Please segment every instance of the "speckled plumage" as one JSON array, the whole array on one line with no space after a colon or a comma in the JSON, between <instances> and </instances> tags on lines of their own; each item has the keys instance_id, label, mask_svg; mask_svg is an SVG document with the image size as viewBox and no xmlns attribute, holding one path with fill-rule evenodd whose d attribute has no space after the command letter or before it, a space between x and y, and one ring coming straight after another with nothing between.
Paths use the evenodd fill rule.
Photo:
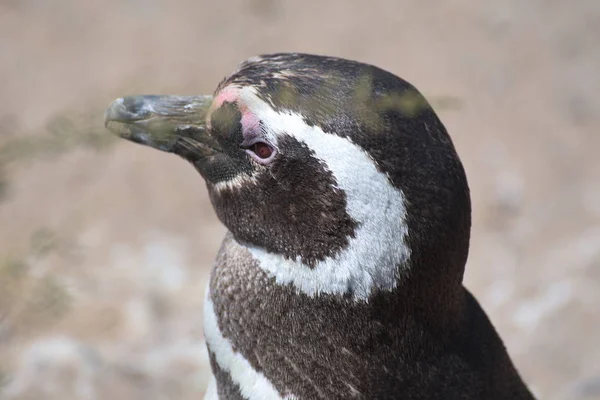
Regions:
<instances>
[{"instance_id":1,"label":"speckled plumage","mask_svg":"<svg viewBox=\"0 0 600 400\"><path fill-rule=\"evenodd\" d=\"M221 248L210 282L210 293L223 335L235 343L236 350L248 360L254 369L263 373L281 393L289 392L303 399L517 399L532 399L518 376L499 338L475 299L464 289L454 314L440 318L422 302L428 295L411 288L376 295L367 304L332 296L310 297L298 293L291 287L279 286L260 269L247 251L228 235ZM231 380L223 378L219 383L219 391L224 399L237 398L229 395L233 389ZM217 371L217 378L224 375L222 371Z\"/></svg>"},{"instance_id":2,"label":"speckled plumage","mask_svg":"<svg viewBox=\"0 0 600 400\"><path fill-rule=\"evenodd\" d=\"M181 98L144 97L114 102L107 112L107 121L127 126L123 137L181 155L203 175L216 213L229 231L219 252L208 289L205 310L205 334L216 384L208 395L226 399L401 399L528 400L533 398L514 367L499 336L473 296L462 285L470 238L471 212L470 197L465 172L446 129L422 95L409 83L379 68L348 60L302 54L276 54L252 58L220 83L209 108L204 97L191 97L190 104L201 110L207 122L182 123ZM264 159L253 152L252 145L259 142L271 150ZM173 107L178 120L161 111Z\"/></svg>"}]
</instances>

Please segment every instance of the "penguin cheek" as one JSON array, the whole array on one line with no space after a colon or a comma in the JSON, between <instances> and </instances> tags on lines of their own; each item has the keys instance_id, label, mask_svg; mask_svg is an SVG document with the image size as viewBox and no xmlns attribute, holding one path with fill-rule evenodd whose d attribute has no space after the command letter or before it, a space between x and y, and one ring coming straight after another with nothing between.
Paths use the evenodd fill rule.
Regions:
<instances>
[{"instance_id":1,"label":"penguin cheek","mask_svg":"<svg viewBox=\"0 0 600 400\"><path fill-rule=\"evenodd\" d=\"M209 188L215 185L237 182L241 182L250 177L254 174L255 167L247 160L247 156L242 152L241 157L232 157L224 153L218 154L211 157L207 157L199 159L193 162L194 167L199 172L206 182Z\"/></svg>"},{"instance_id":2,"label":"penguin cheek","mask_svg":"<svg viewBox=\"0 0 600 400\"><path fill-rule=\"evenodd\" d=\"M260 205L261 199L252 193L256 193L247 185L242 188L233 185L227 186L209 185L208 190L210 199L216 214L220 221L234 236L237 239L260 246L248 232L261 232L265 227L265 216L262 212L263 208Z\"/></svg>"}]
</instances>

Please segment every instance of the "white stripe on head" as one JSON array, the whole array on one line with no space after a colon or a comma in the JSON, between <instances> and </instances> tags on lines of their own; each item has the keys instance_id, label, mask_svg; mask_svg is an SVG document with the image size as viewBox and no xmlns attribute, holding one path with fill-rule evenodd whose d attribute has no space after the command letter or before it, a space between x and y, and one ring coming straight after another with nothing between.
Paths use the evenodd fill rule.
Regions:
<instances>
[{"instance_id":1,"label":"white stripe on head","mask_svg":"<svg viewBox=\"0 0 600 400\"><path fill-rule=\"evenodd\" d=\"M220 181L212 185L215 191L219 192L225 189L232 190L238 189L242 187L246 187L249 185L256 185L257 181L257 172L251 175L244 174L246 173L241 173L227 180Z\"/></svg>"},{"instance_id":2,"label":"white stripe on head","mask_svg":"<svg viewBox=\"0 0 600 400\"><path fill-rule=\"evenodd\" d=\"M347 212L359 225L353 238L349 238L348 245L341 252L318 263L312 269L297 260L289 260L278 254L270 253L259 247L247 246L261 268L268 272L280 284L291 284L298 290L310 296L315 296L321 293L336 294L352 294L356 300L367 300L374 289L391 290L395 288L403 268L407 268L410 255L410 250L406 242L408 231L406 223L406 211L403 192L392 185L385 174L377 170L375 163L366 151L347 138L324 132L320 127L307 125L300 114L289 111L278 112L256 95L252 87L240 88L240 102L261 121L268 139L275 143L281 134L287 134L304 143L312 150L317 158L324 162L335 178L338 187L346 193Z\"/></svg>"},{"instance_id":3,"label":"white stripe on head","mask_svg":"<svg viewBox=\"0 0 600 400\"><path fill-rule=\"evenodd\" d=\"M219 367L230 375L232 382L238 385L240 392L245 399L252 400L292 400L296 397L291 395L282 397L268 379L261 373L256 371L246 359L240 354L235 352L230 341L223 336L219 328L218 323L217 316L214 311L213 304L209 294L209 289L207 288L204 306L204 334L208 349L214 356ZM209 388L213 392L207 392L206 396L210 395L215 396L216 388Z\"/></svg>"}]
</instances>

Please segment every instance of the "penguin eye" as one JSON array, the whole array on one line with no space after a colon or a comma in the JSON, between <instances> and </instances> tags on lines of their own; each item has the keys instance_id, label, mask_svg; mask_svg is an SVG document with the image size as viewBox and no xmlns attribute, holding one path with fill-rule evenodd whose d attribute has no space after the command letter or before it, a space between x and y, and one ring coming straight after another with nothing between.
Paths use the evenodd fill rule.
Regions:
<instances>
[{"instance_id":1,"label":"penguin eye","mask_svg":"<svg viewBox=\"0 0 600 400\"><path fill-rule=\"evenodd\" d=\"M239 146L243 149L257 162L261 164L266 164L270 163L273 159L277 151L275 147L271 145L267 142L259 139L255 141L249 141L249 143L243 143Z\"/></svg>"},{"instance_id":2,"label":"penguin eye","mask_svg":"<svg viewBox=\"0 0 600 400\"><path fill-rule=\"evenodd\" d=\"M258 157L262 159L266 159L270 157L273 153L273 149L267 144L263 142L255 142L250 148L251 151L255 153Z\"/></svg>"},{"instance_id":3,"label":"penguin eye","mask_svg":"<svg viewBox=\"0 0 600 400\"><path fill-rule=\"evenodd\" d=\"M265 160L273 155L273 148L264 142L257 142L246 148L246 149L251 152L257 157L262 160Z\"/></svg>"}]
</instances>

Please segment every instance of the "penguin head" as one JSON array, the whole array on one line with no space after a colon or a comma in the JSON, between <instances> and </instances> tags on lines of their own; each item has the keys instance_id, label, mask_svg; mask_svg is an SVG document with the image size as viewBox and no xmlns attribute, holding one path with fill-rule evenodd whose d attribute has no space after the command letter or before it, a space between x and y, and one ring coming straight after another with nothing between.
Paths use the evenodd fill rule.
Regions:
<instances>
[{"instance_id":1,"label":"penguin head","mask_svg":"<svg viewBox=\"0 0 600 400\"><path fill-rule=\"evenodd\" d=\"M276 277L303 280L307 292L358 293L359 297L368 297L374 289L392 290L404 279L425 272L460 282L468 250L470 223L470 201L466 177L449 135L429 104L413 86L392 74L370 65L338 58L288 53L260 56L249 59L219 84L213 96L131 96L115 100L106 112L105 123L109 129L127 139L180 155L191 163L204 177L215 212L237 241L252 250L254 255L272 268ZM307 277L312 272L319 270L321 275Z\"/></svg>"}]
</instances>

